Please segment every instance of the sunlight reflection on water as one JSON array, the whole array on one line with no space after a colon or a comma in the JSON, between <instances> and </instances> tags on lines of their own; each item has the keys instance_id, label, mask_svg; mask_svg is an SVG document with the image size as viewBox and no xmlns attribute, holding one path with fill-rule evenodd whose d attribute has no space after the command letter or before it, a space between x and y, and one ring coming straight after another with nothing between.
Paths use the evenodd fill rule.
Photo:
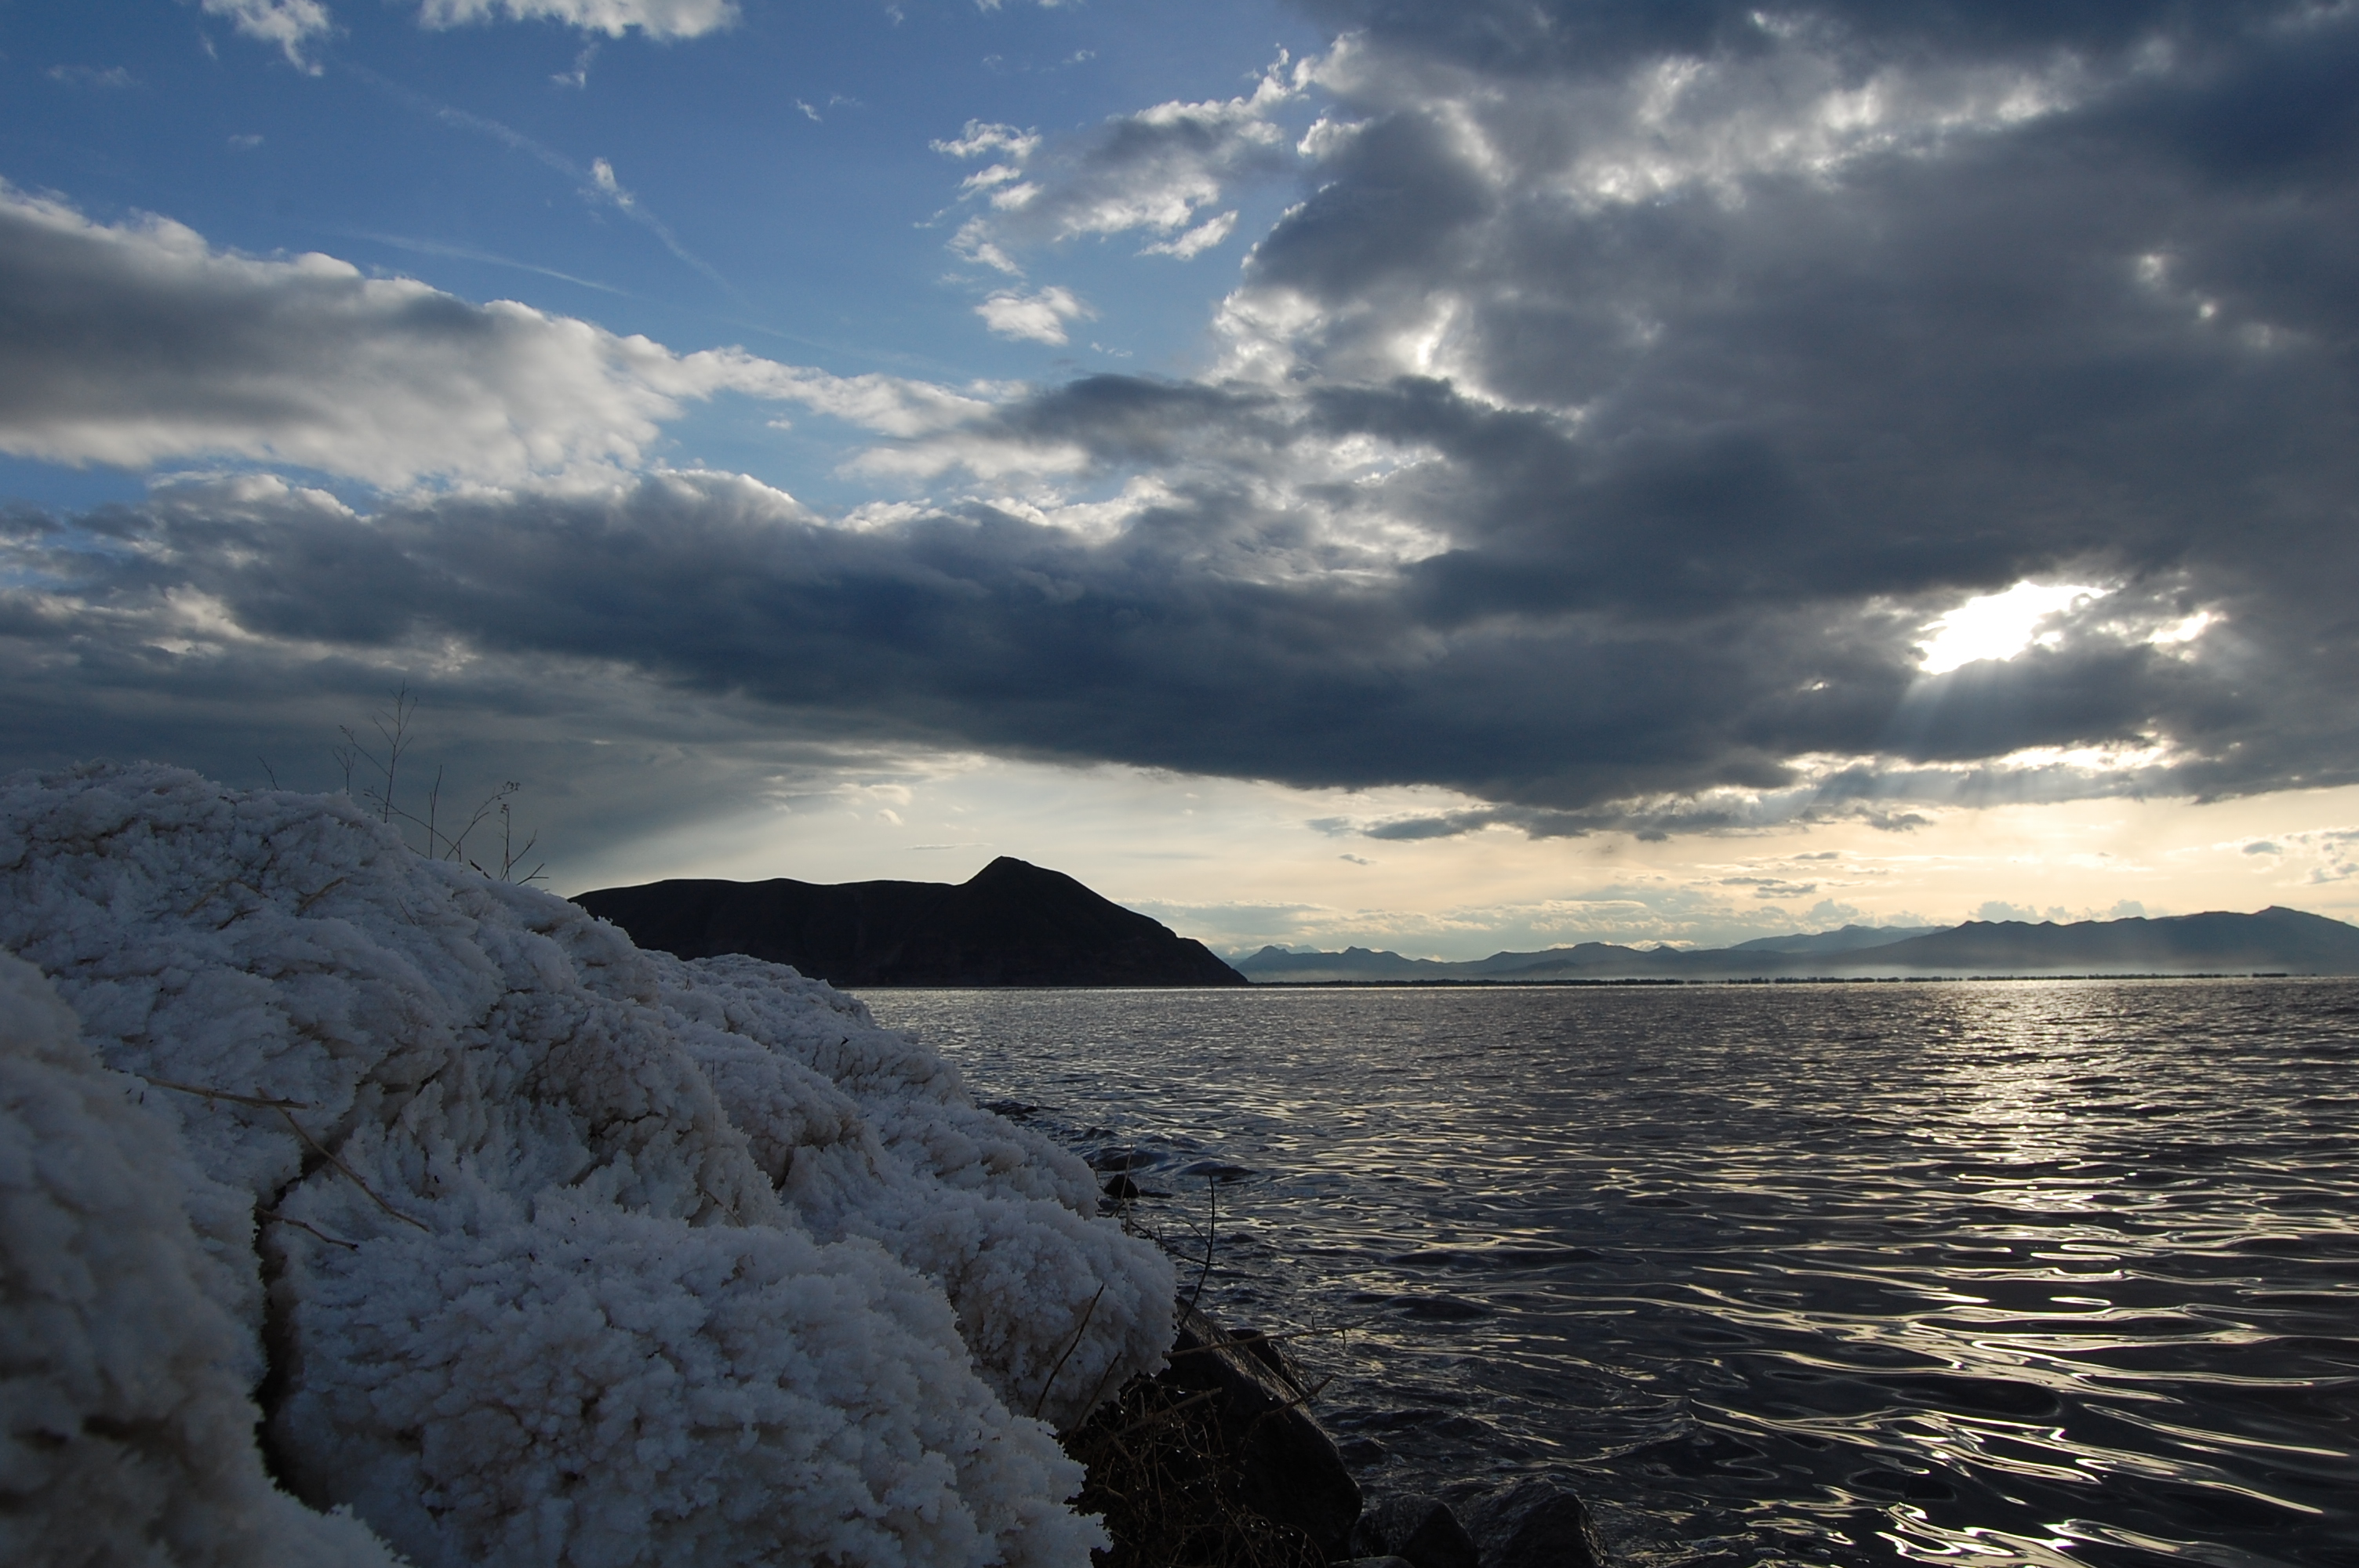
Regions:
<instances>
[{"instance_id":1,"label":"sunlight reflection on water","mask_svg":"<svg viewBox=\"0 0 2359 1568\"><path fill-rule=\"evenodd\" d=\"M1031 1106L1030 1122L1149 1189L1139 1217L1182 1248L1201 1248L1210 1169L1227 1166L1208 1294L1232 1320L1271 1328L1356 1325L1348 1337L1304 1342L1315 1370L1337 1374L1319 1409L1373 1490L1502 1471L1552 1470L1571 1478L1638 1561L2045 1563L2359 1564L2359 983L2179 981L1754 988L869 993L880 1022L913 1029L957 1059L981 1098Z\"/></svg>"}]
</instances>

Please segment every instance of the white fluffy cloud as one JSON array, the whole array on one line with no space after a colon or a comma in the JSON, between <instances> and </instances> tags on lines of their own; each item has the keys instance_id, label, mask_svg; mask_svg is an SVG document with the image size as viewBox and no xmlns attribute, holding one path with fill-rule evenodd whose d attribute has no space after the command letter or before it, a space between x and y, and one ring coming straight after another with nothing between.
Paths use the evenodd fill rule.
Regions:
<instances>
[{"instance_id":1,"label":"white fluffy cloud","mask_svg":"<svg viewBox=\"0 0 2359 1568\"><path fill-rule=\"evenodd\" d=\"M49 460L143 468L166 460L228 457L297 464L389 487L432 480L503 483L639 468L683 403L727 392L794 404L898 438L935 432L984 411L995 389L961 391L876 374L842 378L727 349L689 353L507 301L477 307L412 280L374 277L325 254L266 261L218 251L190 229L164 219L101 226L66 206L0 189L0 452Z\"/></svg>"},{"instance_id":2,"label":"white fluffy cloud","mask_svg":"<svg viewBox=\"0 0 2359 1568\"><path fill-rule=\"evenodd\" d=\"M1011 290L996 291L975 308L994 334L1060 346L1068 341L1065 321L1093 318L1096 312L1062 286L1051 286L1028 295Z\"/></svg>"},{"instance_id":3,"label":"white fluffy cloud","mask_svg":"<svg viewBox=\"0 0 2359 1568\"><path fill-rule=\"evenodd\" d=\"M734 0L421 0L420 23L430 27L451 27L504 18L519 21L547 19L617 38L635 27L654 38L689 38L732 27L740 16Z\"/></svg>"},{"instance_id":4,"label":"white fluffy cloud","mask_svg":"<svg viewBox=\"0 0 2359 1568\"><path fill-rule=\"evenodd\" d=\"M1234 230L1240 214L1236 210L1231 210L1204 222L1169 240L1149 243L1143 248L1141 254L1169 254L1181 260L1187 260L1223 243Z\"/></svg>"},{"instance_id":5,"label":"white fluffy cloud","mask_svg":"<svg viewBox=\"0 0 2359 1568\"><path fill-rule=\"evenodd\" d=\"M239 33L282 49L290 63L308 70L315 70L305 54L308 44L332 31L332 16L322 0L201 0L204 14L228 19Z\"/></svg>"},{"instance_id":6,"label":"white fluffy cloud","mask_svg":"<svg viewBox=\"0 0 2359 1568\"><path fill-rule=\"evenodd\" d=\"M1238 214L1208 215L1236 181L1290 163L1289 136L1274 116L1299 99L1312 73L1310 64L1290 68L1283 55L1247 94L1226 100L1170 102L1110 119L1082 135L1055 143L1009 125L970 122L960 138L933 142L934 150L963 159L992 159L962 180L962 196L984 207L959 231L951 247L965 258L1013 272L1010 251L1027 245L1141 231L1165 237L1146 246L1143 253L1189 259L1228 238Z\"/></svg>"}]
</instances>

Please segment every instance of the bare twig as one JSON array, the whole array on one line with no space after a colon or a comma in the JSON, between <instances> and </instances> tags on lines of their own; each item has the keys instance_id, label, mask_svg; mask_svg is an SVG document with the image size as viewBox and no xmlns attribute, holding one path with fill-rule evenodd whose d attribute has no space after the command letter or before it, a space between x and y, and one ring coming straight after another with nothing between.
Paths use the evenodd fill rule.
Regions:
<instances>
[{"instance_id":1,"label":"bare twig","mask_svg":"<svg viewBox=\"0 0 2359 1568\"><path fill-rule=\"evenodd\" d=\"M340 874L298 903L296 913L304 914L333 890L350 879Z\"/></svg>"},{"instance_id":2,"label":"bare twig","mask_svg":"<svg viewBox=\"0 0 2359 1568\"><path fill-rule=\"evenodd\" d=\"M444 767L438 764L433 782L429 792L427 818L425 824L429 856L436 854L437 823L439 809L439 799L444 775Z\"/></svg>"},{"instance_id":3,"label":"bare twig","mask_svg":"<svg viewBox=\"0 0 2359 1568\"><path fill-rule=\"evenodd\" d=\"M394 1207L370 1187L355 1172L299 1124L293 1116L292 1110L316 1108L306 1102L236 1093L205 1086L190 1085L148 1076L145 1081L161 1087L212 1100L222 1100L260 1108L277 1109L298 1137L389 1216L421 1229L431 1230L426 1223Z\"/></svg>"},{"instance_id":4,"label":"bare twig","mask_svg":"<svg viewBox=\"0 0 2359 1568\"><path fill-rule=\"evenodd\" d=\"M521 884L544 881L545 862L535 863L529 871L517 872L537 844L537 832L528 835L522 846L516 843L510 800L522 787L518 781L506 781L486 796L454 831L443 829L439 803L447 772L438 764L421 815L403 806L397 793L398 770L406 754L414 748L413 722L421 700L408 692L406 682L394 692L391 708L371 716L383 752L365 743L351 726L338 726L343 741L332 751L343 774L345 794L353 795L353 773L363 764L376 774L376 784L362 787L356 798L378 808L380 821L406 824L423 831L425 856L464 863L486 876ZM467 856L469 836L496 816L500 825L502 849L497 872Z\"/></svg>"},{"instance_id":5,"label":"bare twig","mask_svg":"<svg viewBox=\"0 0 2359 1568\"><path fill-rule=\"evenodd\" d=\"M1188 1302L1188 1310L1193 1312L1212 1267L1217 1226L1217 1180L1208 1176L1208 1197L1210 1207L1206 1236L1204 1262Z\"/></svg>"},{"instance_id":6,"label":"bare twig","mask_svg":"<svg viewBox=\"0 0 2359 1568\"><path fill-rule=\"evenodd\" d=\"M158 1087L212 1100L223 1100L261 1108L287 1110L315 1108L309 1102L241 1094L204 1086L189 1085L150 1075L142 1075L145 1081Z\"/></svg>"},{"instance_id":7,"label":"bare twig","mask_svg":"<svg viewBox=\"0 0 2359 1568\"><path fill-rule=\"evenodd\" d=\"M1292 1397L1256 1414L1247 1424L1248 1433L1256 1428L1264 1422L1288 1410L1299 1408L1306 1409L1310 1403L1332 1379L1332 1375L1314 1385L1303 1389Z\"/></svg>"},{"instance_id":8,"label":"bare twig","mask_svg":"<svg viewBox=\"0 0 2359 1568\"><path fill-rule=\"evenodd\" d=\"M1374 1319L1370 1318L1327 1328L1308 1329L1272 1334L1260 1334L1255 1337L1260 1342L1277 1342L1332 1335L1347 1335L1354 1329ZM1170 1350L1168 1355L1171 1359L1189 1355L1212 1353L1231 1346L1223 1343L1212 1343L1199 1346ZM1238 1346L1253 1342L1230 1337Z\"/></svg>"},{"instance_id":9,"label":"bare twig","mask_svg":"<svg viewBox=\"0 0 2359 1568\"><path fill-rule=\"evenodd\" d=\"M1102 1281L1087 1306L1080 1321L1044 1383L1035 1401L1031 1413L1036 1418L1039 1415L1049 1393L1062 1368L1079 1344L1106 1288L1106 1283Z\"/></svg>"},{"instance_id":10,"label":"bare twig","mask_svg":"<svg viewBox=\"0 0 2359 1568\"><path fill-rule=\"evenodd\" d=\"M1174 1415L1193 1406L1210 1401L1215 1397L1216 1391L1208 1390L1193 1393L1119 1429L1108 1435L1117 1440L1167 1422Z\"/></svg>"},{"instance_id":11,"label":"bare twig","mask_svg":"<svg viewBox=\"0 0 2359 1568\"><path fill-rule=\"evenodd\" d=\"M1097 1409L1100 1400L1106 1391L1106 1387L1122 1363L1121 1358L1117 1357L1109 1360L1099 1379L1082 1407L1085 1416Z\"/></svg>"},{"instance_id":12,"label":"bare twig","mask_svg":"<svg viewBox=\"0 0 2359 1568\"><path fill-rule=\"evenodd\" d=\"M293 1130L324 1160L351 1181L383 1211L393 1217L423 1230L431 1230L426 1223L394 1207L376 1193L353 1171L298 1123L291 1112L281 1107L280 1113Z\"/></svg>"},{"instance_id":13,"label":"bare twig","mask_svg":"<svg viewBox=\"0 0 2359 1568\"><path fill-rule=\"evenodd\" d=\"M258 1217L266 1222L291 1226L308 1232L323 1242L351 1250L359 1250L359 1244L330 1235L307 1222L280 1213L275 1210L258 1210Z\"/></svg>"},{"instance_id":14,"label":"bare twig","mask_svg":"<svg viewBox=\"0 0 2359 1568\"><path fill-rule=\"evenodd\" d=\"M513 828L511 814L504 798L498 807L502 828L503 849L502 880L527 883L541 880L545 863L538 864L532 871L521 877L515 876L515 868L529 854L537 842L538 831L533 831L521 848L513 848ZM513 792L517 786L513 783L507 785L507 792Z\"/></svg>"},{"instance_id":15,"label":"bare twig","mask_svg":"<svg viewBox=\"0 0 2359 1568\"><path fill-rule=\"evenodd\" d=\"M374 716L373 724L386 743L387 754L383 766L385 786L381 803L381 820L389 821L396 790L397 773L402 754L408 743L408 722L418 705L419 699L410 696L405 681L397 690L391 713Z\"/></svg>"}]
</instances>

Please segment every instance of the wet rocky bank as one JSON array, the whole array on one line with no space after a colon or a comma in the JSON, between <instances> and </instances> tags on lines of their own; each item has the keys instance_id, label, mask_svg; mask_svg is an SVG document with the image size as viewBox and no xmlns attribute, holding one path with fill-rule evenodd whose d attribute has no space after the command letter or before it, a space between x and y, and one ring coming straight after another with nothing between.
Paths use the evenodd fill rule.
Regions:
<instances>
[{"instance_id":1,"label":"wet rocky bank","mask_svg":"<svg viewBox=\"0 0 2359 1568\"><path fill-rule=\"evenodd\" d=\"M1099 1557L1100 1568L1602 1568L1612 1560L1589 1511L1575 1492L1548 1478L1471 1479L1438 1488L1365 1495L1311 1408L1318 1390L1279 1339L1248 1329L1231 1331L1183 1301L1169 1366L1133 1382L1065 1439L1066 1449L1087 1466L1088 1480L1076 1506L1103 1517L1114 1544Z\"/></svg>"}]
</instances>

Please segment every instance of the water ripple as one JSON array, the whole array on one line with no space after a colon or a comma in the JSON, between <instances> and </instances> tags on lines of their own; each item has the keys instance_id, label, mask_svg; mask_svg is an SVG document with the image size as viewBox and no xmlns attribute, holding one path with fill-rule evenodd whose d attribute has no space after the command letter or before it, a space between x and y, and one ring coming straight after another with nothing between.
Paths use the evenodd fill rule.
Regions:
<instances>
[{"instance_id":1,"label":"water ripple","mask_svg":"<svg viewBox=\"0 0 2359 1568\"><path fill-rule=\"evenodd\" d=\"M875 993L878 1016L944 1046L982 1090L1146 1192L1137 1217L1198 1260L1218 1202L1210 1297L1238 1322L1349 1331L1299 1344L1331 1384L1321 1412L1374 1487L1535 1469L1572 1478L1636 1563L1949 1563L2119 1566L2170 1559L2236 1568L2359 1568L2359 984L2255 981L1598 989Z\"/></svg>"}]
</instances>

